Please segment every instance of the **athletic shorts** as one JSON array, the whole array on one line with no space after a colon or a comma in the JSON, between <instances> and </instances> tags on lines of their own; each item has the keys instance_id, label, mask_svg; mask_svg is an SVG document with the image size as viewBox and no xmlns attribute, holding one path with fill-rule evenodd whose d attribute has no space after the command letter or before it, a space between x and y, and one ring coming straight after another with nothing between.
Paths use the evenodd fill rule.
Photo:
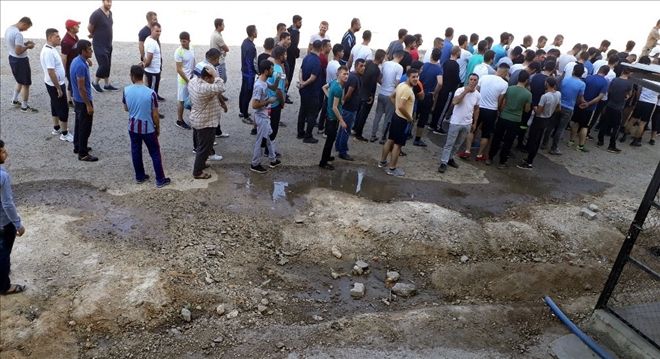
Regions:
<instances>
[{"instance_id":1,"label":"athletic shorts","mask_svg":"<svg viewBox=\"0 0 660 359\"><path fill-rule=\"evenodd\" d=\"M486 109L484 108L480 108L479 115L477 122L477 128L481 127L481 138L490 138L495 128L495 125L497 120L498 114L497 110Z\"/></svg>"},{"instance_id":2,"label":"athletic shorts","mask_svg":"<svg viewBox=\"0 0 660 359\"><path fill-rule=\"evenodd\" d=\"M62 97L58 97L57 91L56 87L45 84L50 98L51 110L51 115L54 117L58 117L61 122L67 122L69 114L69 109L67 101L66 88L64 84L59 85L62 92Z\"/></svg>"},{"instance_id":3,"label":"athletic shorts","mask_svg":"<svg viewBox=\"0 0 660 359\"><path fill-rule=\"evenodd\" d=\"M575 108L572 116L571 121L576 123L578 124L580 129L584 128L588 128L589 122L591 118L591 116L593 112L586 109L582 109L577 106Z\"/></svg>"},{"instance_id":4,"label":"athletic shorts","mask_svg":"<svg viewBox=\"0 0 660 359\"><path fill-rule=\"evenodd\" d=\"M653 131L657 133L660 133L660 110L658 109L657 108L653 115L651 123L652 124L651 129Z\"/></svg>"},{"instance_id":5,"label":"athletic shorts","mask_svg":"<svg viewBox=\"0 0 660 359\"><path fill-rule=\"evenodd\" d=\"M640 119L640 121L647 123L651 121L651 116L656 104L639 101L636 106L633 113L632 118Z\"/></svg>"},{"instance_id":6,"label":"athletic shorts","mask_svg":"<svg viewBox=\"0 0 660 359\"><path fill-rule=\"evenodd\" d=\"M187 88L187 84L183 84L177 81L177 99L179 102L183 102L189 98L189 93Z\"/></svg>"},{"instance_id":7,"label":"athletic shorts","mask_svg":"<svg viewBox=\"0 0 660 359\"><path fill-rule=\"evenodd\" d=\"M394 113L391 120L389 132L388 139L393 140L396 145L405 146L406 140L407 140L406 129L408 125L408 121Z\"/></svg>"},{"instance_id":8,"label":"athletic shorts","mask_svg":"<svg viewBox=\"0 0 660 359\"><path fill-rule=\"evenodd\" d=\"M10 55L9 58L9 62L12 73L17 83L22 85L26 85L28 86L32 84L31 79L31 70L29 60L27 57L21 58L14 57Z\"/></svg>"}]
</instances>

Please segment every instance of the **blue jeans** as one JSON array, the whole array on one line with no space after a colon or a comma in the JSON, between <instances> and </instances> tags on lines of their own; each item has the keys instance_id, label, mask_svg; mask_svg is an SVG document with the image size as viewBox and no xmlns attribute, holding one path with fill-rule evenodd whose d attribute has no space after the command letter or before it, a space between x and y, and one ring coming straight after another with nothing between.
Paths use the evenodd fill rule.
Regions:
<instances>
[{"instance_id":1,"label":"blue jeans","mask_svg":"<svg viewBox=\"0 0 660 359\"><path fill-rule=\"evenodd\" d=\"M159 185L165 181L165 177L161 158L159 142L155 132L147 134L140 134L129 131L129 134L131 142L131 149L132 159L137 181L143 181L145 178L145 172L142 157L142 143L144 142L152 159L154 170L156 177L156 183Z\"/></svg>"},{"instance_id":2,"label":"blue jeans","mask_svg":"<svg viewBox=\"0 0 660 359\"><path fill-rule=\"evenodd\" d=\"M336 151L341 155L346 155L348 152L348 142L353 124L354 124L357 112L342 110L342 116L344 121L347 125L347 129L339 126L335 147Z\"/></svg>"}]
</instances>

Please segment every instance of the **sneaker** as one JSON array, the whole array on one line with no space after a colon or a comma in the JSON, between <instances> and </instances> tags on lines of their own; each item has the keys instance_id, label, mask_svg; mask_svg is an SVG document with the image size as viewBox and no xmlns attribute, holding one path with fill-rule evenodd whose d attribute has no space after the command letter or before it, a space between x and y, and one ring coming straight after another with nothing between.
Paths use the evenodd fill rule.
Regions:
<instances>
[{"instance_id":1,"label":"sneaker","mask_svg":"<svg viewBox=\"0 0 660 359\"><path fill-rule=\"evenodd\" d=\"M215 137L218 138L228 138L230 135L228 133L224 133L224 132L220 134L216 134Z\"/></svg>"},{"instance_id":2,"label":"sneaker","mask_svg":"<svg viewBox=\"0 0 660 359\"><path fill-rule=\"evenodd\" d=\"M182 129L186 129L187 130L191 129L191 128L186 122L182 121L176 121L176 126Z\"/></svg>"},{"instance_id":3,"label":"sneaker","mask_svg":"<svg viewBox=\"0 0 660 359\"><path fill-rule=\"evenodd\" d=\"M171 179L166 177L162 182L156 184L157 188L161 188L166 186L170 184L171 183Z\"/></svg>"},{"instance_id":4,"label":"sneaker","mask_svg":"<svg viewBox=\"0 0 660 359\"><path fill-rule=\"evenodd\" d=\"M242 117L242 122L249 125L253 125L254 123L254 122L249 116L247 117Z\"/></svg>"},{"instance_id":5,"label":"sneaker","mask_svg":"<svg viewBox=\"0 0 660 359\"><path fill-rule=\"evenodd\" d=\"M303 139L303 143L306 143L315 144L319 142L319 140L312 137L307 137Z\"/></svg>"},{"instance_id":6,"label":"sneaker","mask_svg":"<svg viewBox=\"0 0 660 359\"><path fill-rule=\"evenodd\" d=\"M74 154L78 154L80 152L74 148L73 152ZM87 152L91 152L92 150L92 148L91 147L87 147Z\"/></svg>"},{"instance_id":7,"label":"sneaker","mask_svg":"<svg viewBox=\"0 0 660 359\"><path fill-rule=\"evenodd\" d=\"M272 168L278 167L282 162L280 160L276 159L274 162L270 162L269 167Z\"/></svg>"},{"instance_id":8,"label":"sneaker","mask_svg":"<svg viewBox=\"0 0 660 359\"><path fill-rule=\"evenodd\" d=\"M443 129L441 128L437 128L433 130L432 133L437 134L444 134L448 133Z\"/></svg>"},{"instance_id":9,"label":"sneaker","mask_svg":"<svg viewBox=\"0 0 660 359\"><path fill-rule=\"evenodd\" d=\"M584 147L586 146L582 145L579 145L576 149L577 151L586 153L590 151Z\"/></svg>"},{"instance_id":10,"label":"sneaker","mask_svg":"<svg viewBox=\"0 0 660 359\"><path fill-rule=\"evenodd\" d=\"M413 144L414 146L427 147L427 145L424 141L420 139L421 140L417 140L413 142Z\"/></svg>"},{"instance_id":11,"label":"sneaker","mask_svg":"<svg viewBox=\"0 0 660 359\"><path fill-rule=\"evenodd\" d=\"M159 119L164 119L165 117L163 114L159 113L158 117L159 115Z\"/></svg>"},{"instance_id":12,"label":"sneaker","mask_svg":"<svg viewBox=\"0 0 660 359\"><path fill-rule=\"evenodd\" d=\"M563 154L557 149L552 149L548 152L550 155L554 155L559 156Z\"/></svg>"},{"instance_id":13,"label":"sneaker","mask_svg":"<svg viewBox=\"0 0 660 359\"><path fill-rule=\"evenodd\" d=\"M484 155L477 155L475 159L477 161L486 161L486 156Z\"/></svg>"},{"instance_id":14,"label":"sneaker","mask_svg":"<svg viewBox=\"0 0 660 359\"><path fill-rule=\"evenodd\" d=\"M387 166L388 162L387 160L383 161L379 161L378 163L378 167L380 168L383 168Z\"/></svg>"},{"instance_id":15,"label":"sneaker","mask_svg":"<svg viewBox=\"0 0 660 359\"><path fill-rule=\"evenodd\" d=\"M655 145L655 140L654 139L650 139L648 143L650 144L648 145Z\"/></svg>"},{"instance_id":16,"label":"sneaker","mask_svg":"<svg viewBox=\"0 0 660 359\"><path fill-rule=\"evenodd\" d=\"M471 156L471 153L469 152L464 152L466 151L459 153L458 156L460 159L469 160Z\"/></svg>"},{"instance_id":17,"label":"sneaker","mask_svg":"<svg viewBox=\"0 0 660 359\"><path fill-rule=\"evenodd\" d=\"M349 154L339 154L338 158L348 161L354 161L354 157L353 159Z\"/></svg>"},{"instance_id":18,"label":"sneaker","mask_svg":"<svg viewBox=\"0 0 660 359\"><path fill-rule=\"evenodd\" d=\"M319 164L319 167L327 170L334 170L334 166L331 164L327 163L325 164Z\"/></svg>"},{"instance_id":19,"label":"sneaker","mask_svg":"<svg viewBox=\"0 0 660 359\"><path fill-rule=\"evenodd\" d=\"M369 142L374 142L378 140L379 139L375 136L372 136L369 140Z\"/></svg>"},{"instance_id":20,"label":"sneaker","mask_svg":"<svg viewBox=\"0 0 660 359\"><path fill-rule=\"evenodd\" d=\"M620 153L622 150L618 148L614 147L608 147L607 151L611 153Z\"/></svg>"},{"instance_id":21,"label":"sneaker","mask_svg":"<svg viewBox=\"0 0 660 359\"><path fill-rule=\"evenodd\" d=\"M166 101L166 99L158 95L157 96L157 100L160 102Z\"/></svg>"},{"instance_id":22,"label":"sneaker","mask_svg":"<svg viewBox=\"0 0 660 359\"><path fill-rule=\"evenodd\" d=\"M74 139L73 133L69 132L65 135L61 134L60 136L60 140L72 143Z\"/></svg>"},{"instance_id":23,"label":"sneaker","mask_svg":"<svg viewBox=\"0 0 660 359\"><path fill-rule=\"evenodd\" d=\"M74 108L75 107L73 101L68 101L68 105L70 108Z\"/></svg>"},{"instance_id":24,"label":"sneaker","mask_svg":"<svg viewBox=\"0 0 660 359\"><path fill-rule=\"evenodd\" d=\"M497 168L500 169L505 169L509 167L507 163L500 163Z\"/></svg>"},{"instance_id":25,"label":"sneaker","mask_svg":"<svg viewBox=\"0 0 660 359\"><path fill-rule=\"evenodd\" d=\"M104 91L105 90L108 91L118 91L119 89L110 84L103 86ZM160 98L159 99L160 101Z\"/></svg>"},{"instance_id":26,"label":"sneaker","mask_svg":"<svg viewBox=\"0 0 660 359\"><path fill-rule=\"evenodd\" d=\"M368 142L368 139L365 138L359 135L357 135L356 134L355 139L362 142Z\"/></svg>"},{"instance_id":27,"label":"sneaker","mask_svg":"<svg viewBox=\"0 0 660 359\"><path fill-rule=\"evenodd\" d=\"M627 134L624 133L619 140L619 142L623 143L624 142L625 142L627 138Z\"/></svg>"},{"instance_id":28,"label":"sneaker","mask_svg":"<svg viewBox=\"0 0 660 359\"><path fill-rule=\"evenodd\" d=\"M197 153L196 149L193 148L192 151L193 154L196 154Z\"/></svg>"},{"instance_id":29,"label":"sneaker","mask_svg":"<svg viewBox=\"0 0 660 359\"><path fill-rule=\"evenodd\" d=\"M386 141L383 139L382 138L379 142L380 145L384 145Z\"/></svg>"},{"instance_id":30,"label":"sneaker","mask_svg":"<svg viewBox=\"0 0 660 359\"><path fill-rule=\"evenodd\" d=\"M523 169L533 169L533 165L526 162L527 161L523 161L515 166L518 168Z\"/></svg>"},{"instance_id":31,"label":"sneaker","mask_svg":"<svg viewBox=\"0 0 660 359\"><path fill-rule=\"evenodd\" d=\"M641 142L642 141L638 139L634 139L630 144L630 146L636 147L640 147L642 146Z\"/></svg>"},{"instance_id":32,"label":"sneaker","mask_svg":"<svg viewBox=\"0 0 660 359\"><path fill-rule=\"evenodd\" d=\"M143 179L139 180L140 179L136 179L136 183L141 184L149 180L150 178L150 176L149 175L145 175Z\"/></svg>"},{"instance_id":33,"label":"sneaker","mask_svg":"<svg viewBox=\"0 0 660 359\"><path fill-rule=\"evenodd\" d=\"M250 168L251 171L262 174L266 173L267 171L263 166L259 164L260 165L255 166L251 165Z\"/></svg>"},{"instance_id":34,"label":"sneaker","mask_svg":"<svg viewBox=\"0 0 660 359\"><path fill-rule=\"evenodd\" d=\"M97 83L92 83L91 85L94 90L98 93L102 93L104 92L100 85Z\"/></svg>"},{"instance_id":35,"label":"sneaker","mask_svg":"<svg viewBox=\"0 0 660 359\"><path fill-rule=\"evenodd\" d=\"M29 106L25 107L26 108L21 107L20 111L26 113L28 112L32 113L36 113L40 112L36 109Z\"/></svg>"},{"instance_id":36,"label":"sneaker","mask_svg":"<svg viewBox=\"0 0 660 359\"><path fill-rule=\"evenodd\" d=\"M452 167L455 168L459 168L458 164L456 163L454 159L450 159L447 164Z\"/></svg>"},{"instance_id":37,"label":"sneaker","mask_svg":"<svg viewBox=\"0 0 660 359\"><path fill-rule=\"evenodd\" d=\"M599 147L604 145L604 142L599 140L596 145L599 146Z\"/></svg>"},{"instance_id":38,"label":"sneaker","mask_svg":"<svg viewBox=\"0 0 660 359\"><path fill-rule=\"evenodd\" d=\"M568 143L568 147L573 147L575 145L575 141L571 140L569 140Z\"/></svg>"},{"instance_id":39,"label":"sneaker","mask_svg":"<svg viewBox=\"0 0 660 359\"><path fill-rule=\"evenodd\" d=\"M57 130L53 129L51 132L51 135L57 136L55 135L61 135L61 131L59 129Z\"/></svg>"},{"instance_id":40,"label":"sneaker","mask_svg":"<svg viewBox=\"0 0 660 359\"><path fill-rule=\"evenodd\" d=\"M208 160L213 161L221 161L223 158L223 156L216 154L214 154L210 156L209 155Z\"/></svg>"},{"instance_id":41,"label":"sneaker","mask_svg":"<svg viewBox=\"0 0 660 359\"><path fill-rule=\"evenodd\" d=\"M335 161L335 157L334 156L330 156L328 159L328 162L332 162Z\"/></svg>"},{"instance_id":42,"label":"sneaker","mask_svg":"<svg viewBox=\"0 0 660 359\"><path fill-rule=\"evenodd\" d=\"M447 168L447 164L442 163L438 168L438 172L441 173L442 173L446 172Z\"/></svg>"},{"instance_id":43,"label":"sneaker","mask_svg":"<svg viewBox=\"0 0 660 359\"><path fill-rule=\"evenodd\" d=\"M286 123L280 122L279 127L281 128L285 128L287 127Z\"/></svg>"},{"instance_id":44,"label":"sneaker","mask_svg":"<svg viewBox=\"0 0 660 359\"><path fill-rule=\"evenodd\" d=\"M13 100L12 99L11 104L16 107L17 107L21 105L21 102Z\"/></svg>"},{"instance_id":45,"label":"sneaker","mask_svg":"<svg viewBox=\"0 0 660 359\"><path fill-rule=\"evenodd\" d=\"M393 176L397 177L401 177L405 176L405 172L402 169L398 168L388 168L386 171L387 174Z\"/></svg>"},{"instance_id":46,"label":"sneaker","mask_svg":"<svg viewBox=\"0 0 660 359\"><path fill-rule=\"evenodd\" d=\"M98 158L94 156L87 154L89 155L87 155L83 157L78 156L79 161L94 162L98 161Z\"/></svg>"},{"instance_id":47,"label":"sneaker","mask_svg":"<svg viewBox=\"0 0 660 359\"><path fill-rule=\"evenodd\" d=\"M239 117L242 118L246 117L243 113L239 113ZM249 118L251 114L249 112L247 115L248 119Z\"/></svg>"},{"instance_id":48,"label":"sneaker","mask_svg":"<svg viewBox=\"0 0 660 359\"><path fill-rule=\"evenodd\" d=\"M256 128L252 128L252 130L250 132L251 135L255 135L257 134L257 130Z\"/></svg>"}]
</instances>

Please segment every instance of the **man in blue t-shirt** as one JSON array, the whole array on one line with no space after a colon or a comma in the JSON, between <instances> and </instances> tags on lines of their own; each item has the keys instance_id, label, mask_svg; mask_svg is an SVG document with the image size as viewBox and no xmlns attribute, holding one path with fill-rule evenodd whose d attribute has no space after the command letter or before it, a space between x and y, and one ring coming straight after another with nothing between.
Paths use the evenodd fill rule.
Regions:
<instances>
[{"instance_id":1,"label":"man in blue t-shirt","mask_svg":"<svg viewBox=\"0 0 660 359\"><path fill-rule=\"evenodd\" d=\"M285 107L286 89L287 84L286 77L286 62L287 50L285 47L277 45L272 51L271 56L273 60L273 70L272 75L268 78L267 82L269 86L268 96L277 99L270 106L270 123L272 131L269 137L271 141L275 141L279 129L282 109ZM265 138L262 142L261 148L265 148L265 155L269 156L269 151L266 145L266 141ZM277 89L271 89L270 86L272 86L277 82ZM280 157L280 155L277 151L275 156Z\"/></svg>"},{"instance_id":2,"label":"man in blue t-shirt","mask_svg":"<svg viewBox=\"0 0 660 359\"><path fill-rule=\"evenodd\" d=\"M584 101L584 97L585 83L580 79L584 72L584 66L578 62L573 69L572 76L563 78L561 85L561 110L559 118L554 117L549 127L546 131L543 140L543 147L547 146L550 136L552 136L552 145L549 154L554 155L560 155L562 154L558 147L563 134L573 115L574 109L576 105L581 105Z\"/></svg>"},{"instance_id":3,"label":"man in blue t-shirt","mask_svg":"<svg viewBox=\"0 0 660 359\"><path fill-rule=\"evenodd\" d=\"M609 66L605 65L598 69L598 74L590 75L585 79L584 102L576 107L571 122L571 135L569 144L573 144L576 138L578 138L578 145L577 150L583 152L588 152L585 146L589 124L592 118L597 105L606 94L608 89L609 84L605 76L610 71Z\"/></svg>"},{"instance_id":4,"label":"man in blue t-shirt","mask_svg":"<svg viewBox=\"0 0 660 359\"><path fill-rule=\"evenodd\" d=\"M322 72L321 61L319 56L322 46L322 41L316 40L312 45L312 51L303 58L298 85L301 101L297 126L297 139L303 139L303 143L311 143L313 144L319 141L312 136L312 132L319 111L321 92L321 88L324 84L321 79Z\"/></svg>"},{"instance_id":5,"label":"man in blue t-shirt","mask_svg":"<svg viewBox=\"0 0 660 359\"><path fill-rule=\"evenodd\" d=\"M146 175L142 159L142 143L144 142L152 159L154 170L156 177L156 184L158 188L164 187L171 182L169 178L165 177L161 159L160 148L158 140L160 129L157 94L151 89L145 86L143 82L144 71L141 66L135 65L130 68L131 80L133 84L126 87L123 92L122 102L125 110L129 113L128 126L128 130L131 143L131 155L137 183L145 183L150 177Z\"/></svg>"},{"instance_id":6,"label":"man in blue t-shirt","mask_svg":"<svg viewBox=\"0 0 660 359\"><path fill-rule=\"evenodd\" d=\"M432 110L434 98L433 94L434 94L439 82L441 85L443 70L439 63L439 59L441 54L441 49L434 48L431 53L430 62L425 63L422 68L420 75L420 81L423 85L425 93L424 98L420 103L419 108L417 126L413 145L417 146L426 147L426 143L420 138L424 135L424 130Z\"/></svg>"},{"instance_id":7,"label":"man in blue t-shirt","mask_svg":"<svg viewBox=\"0 0 660 359\"><path fill-rule=\"evenodd\" d=\"M353 125L355 121L360 104L359 90L361 86L361 79L364 73L365 67L365 59L357 59L354 64L355 68L355 72L350 72L347 80L343 87L344 91L342 114L343 120L347 124L346 128L340 128L337 137L335 147L339 158L349 161L355 161L348 153L348 143Z\"/></svg>"},{"instance_id":8,"label":"man in blue t-shirt","mask_svg":"<svg viewBox=\"0 0 660 359\"><path fill-rule=\"evenodd\" d=\"M500 36L500 43L494 46L493 46L491 50L495 52L495 56L493 62L493 67L497 66L498 63L500 59L506 57L507 55L506 47L509 43L509 39L510 39L509 33L505 32L503 32Z\"/></svg>"},{"instance_id":9,"label":"man in blue t-shirt","mask_svg":"<svg viewBox=\"0 0 660 359\"><path fill-rule=\"evenodd\" d=\"M326 111L328 115L325 134L327 135L319 165L323 169L333 170L334 166L328 163L334 160L331 154L333 144L337 135L338 128L348 129L348 124L344 121L342 105L343 93L343 88L347 81L349 76L347 67L342 65L337 71L337 78L330 83L323 86L322 89L328 99Z\"/></svg>"},{"instance_id":10,"label":"man in blue t-shirt","mask_svg":"<svg viewBox=\"0 0 660 359\"><path fill-rule=\"evenodd\" d=\"M93 100L89 70L89 66L87 60L93 55L92 44L86 40L79 40L76 46L80 54L73 61L71 65L70 72L72 95L74 103L75 115L74 144L74 153L78 155L78 159L82 161L93 162L98 161L98 158L89 154L88 139L91 134L94 109L92 100Z\"/></svg>"}]
</instances>

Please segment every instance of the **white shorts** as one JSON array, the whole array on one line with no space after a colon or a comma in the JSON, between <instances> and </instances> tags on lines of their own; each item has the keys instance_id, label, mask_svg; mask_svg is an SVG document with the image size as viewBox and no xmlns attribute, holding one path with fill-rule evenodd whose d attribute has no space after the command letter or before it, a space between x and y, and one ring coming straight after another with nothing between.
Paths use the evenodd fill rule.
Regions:
<instances>
[{"instance_id":1,"label":"white shorts","mask_svg":"<svg viewBox=\"0 0 660 359\"><path fill-rule=\"evenodd\" d=\"M187 84L182 84L178 82L177 83L177 100L181 102L182 102L188 99L189 95L188 89L187 88Z\"/></svg>"}]
</instances>

